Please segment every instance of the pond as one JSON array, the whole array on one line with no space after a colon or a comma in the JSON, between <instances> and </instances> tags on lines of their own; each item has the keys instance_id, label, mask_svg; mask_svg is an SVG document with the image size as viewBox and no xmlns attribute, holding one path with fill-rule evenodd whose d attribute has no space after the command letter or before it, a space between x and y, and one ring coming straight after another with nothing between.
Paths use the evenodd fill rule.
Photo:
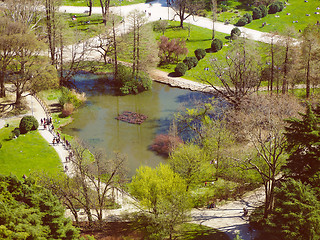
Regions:
<instances>
[{"instance_id":1,"label":"pond","mask_svg":"<svg viewBox=\"0 0 320 240\"><path fill-rule=\"evenodd\" d=\"M195 100L204 99L208 99L210 95L177 88L173 88L166 85L154 82L152 90L135 95L118 96L106 81L106 77L98 76L91 74L78 74L75 78L75 84L79 90L86 92L88 100L85 105L73 114L74 121L63 129L63 132L81 138L91 145L98 148L103 148L107 154L117 151L126 155L128 159L128 166L129 176L132 176L140 165L147 165L153 167L157 166L161 162L165 162L165 158L148 149L157 134L166 134L169 129L171 121L175 113L187 106L191 106ZM124 111L131 111L146 115L148 117L141 125L131 124L117 120L116 117Z\"/></svg>"}]
</instances>

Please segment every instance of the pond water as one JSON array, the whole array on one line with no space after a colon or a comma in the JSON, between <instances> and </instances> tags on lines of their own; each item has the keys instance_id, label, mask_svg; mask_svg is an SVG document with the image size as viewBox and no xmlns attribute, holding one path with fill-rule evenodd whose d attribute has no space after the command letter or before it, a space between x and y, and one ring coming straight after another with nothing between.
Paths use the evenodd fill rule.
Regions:
<instances>
[{"instance_id":1,"label":"pond water","mask_svg":"<svg viewBox=\"0 0 320 240\"><path fill-rule=\"evenodd\" d=\"M154 167L166 160L148 149L157 134L168 133L173 114L187 106L191 106L195 100L204 99L208 99L209 95L204 93L194 92L187 90L177 88L173 88L166 85L154 82L152 90L135 95L117 96L112 88L106 82L106 77L97 76L90 74L78 74L75 78L75 85L82 91L86 92L88 100L85 105L73 114L74 121L63 129L63 132L81 138L91 145L98 148L103 148L108 154L117 151L126 155L128 159L128 164L129 176L132 176L140 165L146 165ZM126 123L115 119L115 118L124 111L131 111L143 114L148 117L146 121L140 125Z\"/></svg>"}]
</instances>

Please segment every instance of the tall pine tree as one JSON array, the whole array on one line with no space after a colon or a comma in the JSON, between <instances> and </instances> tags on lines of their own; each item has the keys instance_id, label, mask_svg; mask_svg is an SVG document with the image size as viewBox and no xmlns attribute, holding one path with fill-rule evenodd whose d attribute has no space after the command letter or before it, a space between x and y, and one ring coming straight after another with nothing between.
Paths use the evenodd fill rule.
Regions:
<instances>
[{"instance_id":1,"label":"tall pine tree","mask_svg":"<svg viewBox=\"0 0 320 240\"><path fill-rule=\"evenodd\" d=\"M288 171L289 175L296 179L299 179L303 182L311 183L318 179L320 174L319 172L320 168L320 115L313 111L310 103L307 103L306 112L305 114L299 113L303 119L292 118L285 120L289 125L286 129L286 133L285 133L288 143L287 150L290 155L288 159L287 163L285 167Z\"/></svg>"}]
</instances>

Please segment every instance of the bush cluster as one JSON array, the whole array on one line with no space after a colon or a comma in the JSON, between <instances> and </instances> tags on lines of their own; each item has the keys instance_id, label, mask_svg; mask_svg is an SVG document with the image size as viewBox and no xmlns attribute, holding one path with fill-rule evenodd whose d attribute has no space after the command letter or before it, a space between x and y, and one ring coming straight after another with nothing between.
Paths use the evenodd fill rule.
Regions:
<instances>
[{"instance_id":1,"label":"bush cluster","mask_svg":"<svg viewBox=\"0 0 320 240\"><path fill-rule=\"evenodd\" d=\"M119 88L122 94L135 94L151 89L152 85L152 81L148 74L142 71L139 72L138 76L132 77L132 69L123 65L118 65L118 72L116 81Z\"/></svg>"},{"instance_id":2,"label":"bush cluster","mask_svg":"<svg viewBox=\"0 0 320 240\"><path fill-rule=\"evenodd\" d=\"M161 155L169 156L169 155L173 150L174 146L176 146L183 143L183 142L180 137L176 136L167 135L163 134L159 134L161 135L157 135L153 142L150 149L156 152Z\"/></svg>"},{"instance_id":3,"label":"bush cluster","mask_svg":"<svg viewBox=\"0 0 320 240\"><path fill-rule=\"evenodd\" d=\"M183 61L183 63L188 67L188 71L189 70L194 67L196 67L198 63L198 59L195 57L186 57Z\"/></svg>"},{"instance_id":4,"label":"bush cluster","mask_svg":"<svg viewBox=\"0 0 320 240\"><path fill-rule=\"evenodd\" d=\"M248 23L251 23L253 19L251 14L250 13L246 13L242 16L245 18L247 18Z\"/></svg>"},{"instance_id":5,"label":"bush cluster","mask_svg":"<svg viewBox=\"0 0 320 240\"><path fill-rule=\"evenodd\" d=\"M222 40L218 39L213 39L212 43L211 44L211 49L213 52L217 52L222 49L223 45L223 44Z\"/></svg>"},{"instance_id":6,"label":"bush cluster","mask_svg":"<svg viewBox=\"0 0 320 240\"><path fill-rule=\"evenodd\" d=\"M284 3L279 1L273 3L269 6L269 10L268 13L271 14L272 14L282 11L284 7Z\"/></svg>"},{"instance_id":7,"label":"bush cluster","mask_svg":"<svg viewBox=\"0 0 320 240\"><path fill-rule=\"evenodd\" d=\"M259 5L258 9L259 8L261 12L261 18L266 17L268 13L268 10L266 6L264 5Z\"/></svg>"},{"instance_id":8,"label":"bush cluster","mask_svg":"<svg viewBox=\"0 0 320 240\"><path fill-rule=\"evenodd\" d=\"M35 117L31 116L26 116L22 118L20 122L19 127L21 133L24 134L32 130L36 130L38 128L39 124Z\"/></svg>"},{"instance_id":9,"label":"bush cluster","mask_svg":"<svg viewBox=\"0 0 320 240\"><path fill-rule=\"evenodd\" d=\"M65 103L62 110L62 115L63 117L67 117L69 116L73 113L74 109L74 107L72 103Z\"/></svg>"},{"instance_id":10,"label":"bush cluster","mask_svg":"<svg viewBox=\"0 0 320 240\"><path fill-rule=\"evenodd\" d=\"M253 20L259 19L263 16L262 15L260 8L257 7L253 9L253 13L252 14Z\"/></svg>"}]
</instances>

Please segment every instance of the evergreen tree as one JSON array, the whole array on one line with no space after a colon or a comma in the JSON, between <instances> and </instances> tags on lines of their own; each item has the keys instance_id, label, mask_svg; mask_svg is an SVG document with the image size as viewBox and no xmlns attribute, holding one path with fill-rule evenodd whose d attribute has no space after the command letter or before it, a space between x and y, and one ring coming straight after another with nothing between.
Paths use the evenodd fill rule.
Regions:
<instances>
[{"instance_id":1,"label":"evergreen tree","mask_svg":"<svg viewBox=\"0 0 320 240\"><path fill-rule=\"evenodd\" d=\"M72 222L68 219L64 217L64 209L58 199L52 195L52 193L45 189L35 184L32 180L28 179L20 181L19 179L13 176L6 176L0 175L0 239L26 239L30 240L37 239L52 239L66 240L79 239L79 233L77 229L72 226Z\"/></svg>"},{"instance_id":2,"label":"evergreen tree","mask_svg":"<svg viewBox=\"0 0 320 240\"><path fill-rule=\"evenodd\" d=\"M311 106L308 102L306 109L306 114L299 113L303 119L292 118L285 120L289 125L286 129L286 133L285 133L288 143L287 150L290 154L288 161L285 167L293 178L299 179L303 182L307 182L311 183L315 181L315 179L319 179L320 161L320 116L313 111Z\"/></svg>"}]
</instances>

